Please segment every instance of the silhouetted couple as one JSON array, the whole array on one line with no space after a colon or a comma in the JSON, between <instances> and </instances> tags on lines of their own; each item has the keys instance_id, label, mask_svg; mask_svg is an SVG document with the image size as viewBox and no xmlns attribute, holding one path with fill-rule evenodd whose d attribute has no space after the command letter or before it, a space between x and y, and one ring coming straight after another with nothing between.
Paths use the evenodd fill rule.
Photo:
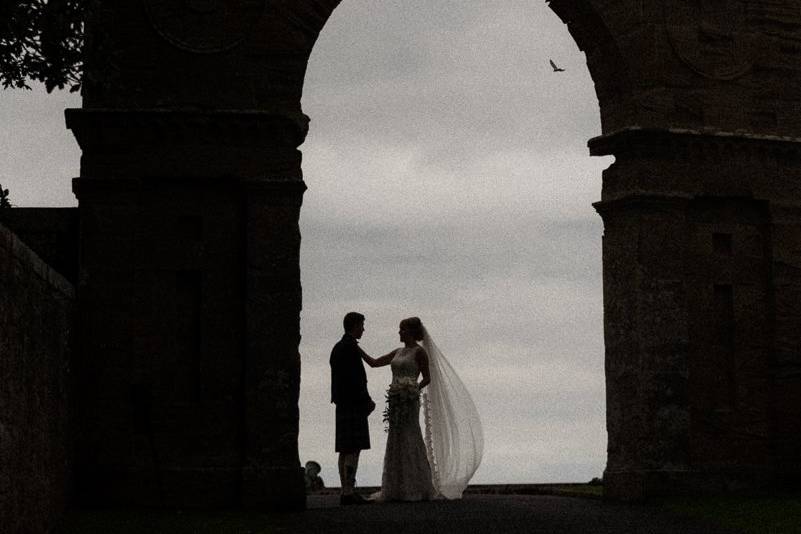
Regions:
<instances>
[{"instance_id":1,"label":"silhouetted couple","mask_svg":"<svg viewBox=\"0 0 801 534\"><path fill-rule=\"evenodd\" d=\"M332 350L330 362L332 374L332 402L336 404L336 430L335 449L339 454L339 471L342 489L341 504L360 504L375 501L418 501L438 498L459 499L480 462L483 451L483 435L477 411L469 393L431 338L418 317L401 320L398 334L403 346L377 358L370 357L357 343L364 332L365 316L351 311L343 318L344 335ZM370 448L368 417L376 407L367 390L367 380L362 361L373 367L391 366L392 381L387 391L387 406L384 412L388 433L383 469L381 490L367 500L354 491L360 451ZM420 427L420 408L423 405L425 434Z\"/></svg>"}]
</instances>

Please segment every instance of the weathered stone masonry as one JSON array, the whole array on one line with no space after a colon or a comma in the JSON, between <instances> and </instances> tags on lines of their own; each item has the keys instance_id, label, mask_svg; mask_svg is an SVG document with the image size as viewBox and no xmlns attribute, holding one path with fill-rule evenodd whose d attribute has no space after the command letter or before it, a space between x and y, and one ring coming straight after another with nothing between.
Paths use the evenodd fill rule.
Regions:
<instances>
[{"instance_id":1,"label":"weathered stone masonry","mask_svg":"<svg viewBox=\"0 0 801 534\"><path fill-rule=\"evenodd\" d=\"M192 4L146 1L99 8L91 21L83 109L67 111L67 123L82 148L81 176L73 182L80 205L81 242L79 296L80 359L76 363L81 395L77 402L82 425L77 446L76 475L78 501L159 505L242 505L260 508L303 508L306 494L297 449L300 366L298 347L300 332L299 210L304 189L298 147L306 136L308 120L299 107L306 62L318 32L336 2L229 2L226 9L195 10Z\"/></svg>"},{"instance_id":2,"label":"weathered stone masonry","mask_svg":"<svg viewBox=\"0 0 801 534\"><path fill-rule=\"evenodd\" d=\"M10 534L28 532L48 532L58 521L67 503L71 471L70 386L70 338L74 297L73 286L51 268L4 226L0 225L0 518L1 530Z\"/></svg>"},{"instance_id":3,"label":"weathered stone masonry","mask_svg":"<svg viewBox=\"0 0 801 534\"><path fill-rule=\"evenodd\" d=\"M599 99L603 135L589 142L592 154L616 156L616 162L604 172L601 200L595 205L604 220L604 303L606 358L608 451L605 487L609 496L627 498L685 491L713 491L800 482L801 317L797 298L801 275L796 243L801 239L801 91L801 11L794 1L703 1L551 0L550 5L565 22L587 59Z\"/></svg>"}]
</instances>

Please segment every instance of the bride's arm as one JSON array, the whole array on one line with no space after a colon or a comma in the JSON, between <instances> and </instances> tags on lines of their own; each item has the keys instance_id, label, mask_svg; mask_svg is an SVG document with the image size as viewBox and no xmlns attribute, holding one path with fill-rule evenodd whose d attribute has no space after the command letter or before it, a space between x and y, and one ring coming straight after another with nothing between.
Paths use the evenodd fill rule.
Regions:
<instances>
[{"instance_id":1,"label":"bride's arm","mask_svg":"<svg viewBox=\"0 0 801 534\"><path fill-rule=\"evenodd\" d=\"M430 378L429 365L429 358L427 353L424 348L420 347L416 352L416 360L422 376L422 380L418 385L419 389L421 390L429 384L431 380Z\"/></svg>"},{"instance_id":2,"label":"bride's arm","mask_svg":"<svg viewBox=\"0 0 801 534\"><path fill-rule=\"evenodd\" d=\"M387 354L378 358L373 358L368 355L359 347L362 359L371 367L378 367L385 366L390 364L395 353L394 350Z\"/></svg>"}]
</instances>

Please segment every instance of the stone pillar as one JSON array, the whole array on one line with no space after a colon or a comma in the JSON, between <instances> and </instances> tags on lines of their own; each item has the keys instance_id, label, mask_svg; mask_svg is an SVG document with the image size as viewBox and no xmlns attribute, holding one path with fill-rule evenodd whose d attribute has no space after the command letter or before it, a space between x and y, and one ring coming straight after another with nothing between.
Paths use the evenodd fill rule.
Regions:
<instances>
[{"instance_id":1,"label":"stone pillar","mask_svg":"<svg viewBox=\"0 0 801 534\"><path fill-rule=\"evenodd\" d=\"M652 481L648 475L669 476L687 471L689 460L690 421L688 399L689 328L688 287L684 276L688 231L688 199L679 195L631 195L623 198L599 202L595 206L604 219L603 258L604 281L605 361L607 402L608 460L604 476L606 497L630 499L643 496Z\"/></svg>"},{"instance_id":2,"label":"stone pillar","mask_svg":"<svg viewBox=\"0 0 801 534\"><path fill-rule=\"evenodd\" d=\"M773 439L773 451L776 477L781 485L796 489L801 485L801 201L795 199L791 202L776 202L771 204L771 237L772 269L774 289L773 316L773 339L771 361L773 378L770 390L772 408L769 426ZM788 178L798 180L801 176L801 162L797 152L794 157L781 158L786 163L791 163L794 171Z\"/></svg>"},{"instance_id":3,"label":"stone pillar","mask_svg":"<svg viewBox=\"0 0 801 534\"><path fill-rule=\"evenodd\" d=\"M87 503L199 506L249 505L260 508L302 508L305 502L302 471L297 453L299 374L298 342L301 293L299 271L299 211L304 190L297 147L306 136L305 116L265 112L225 112L70 109L66 118L83 150L81 175L73 184L80 202L81 246L79 294L81 315L79 376L81 420L77 470L79 501Z\"/></svg>"},{"instance_id":4,"label":"stone pillar","mask_svg":"<svg viewBox=\"0 0 801 534\"><path fill-rule=\"evenodd\" d=\"M281 182L254 181L245 184L247 195L245 211L246 271L246 337L244 382L246 439L244 451L242 502L248 507L290 509L302 507L305 502L305 484L298 454L300 362L299 357L301 296L299 260L300 238L298 223L302 196L305 186L301 180Z\"/></svg>"},{"instance_id":5,"label":"stone pillar","mask_svg":"<svg viewBox=\"0 0 801 534\"><path fill-rule=\"evenodd\" d=\"M299 271L299 211L304 189L299 148L309 126L300 104L306 65L317 35L338 1L222 0L145 0L121 3L89 2L85 73L82 87L83 109L67 111L67 121L83 151L80 177L73 182L80 204L81 246L78 292L81 317L80 404L84 423L79 441L77 474L80 502L194 506L246 505L260 509L304 507L305 493L297 446L300 367L298 352L301 293Z\"/></svg>"},{"instance_id":6,"label":"stone pillar","mask_svg":"<svg viewBox=\"0 0 801 534\"><path fill-rule=\"evenodd\" d=\"M785 480L798 482L799 436L796 403L801 387L798 373L801 319L795 299L801 283L798 253L801 196L796 193L801 143L746 135L725 135L683 131L634 129L591 140L593 154L615 154L616 162L604 172L603 200L595 205L604 220L605 231L603 244L608 448L605 488L608 498L631 499L687 492L717 492L772 485Z\"/></svg>"},{"instance_id":7,"label":"stone pillar","mask_svg":"<svg viewBox=\"0 0 801 534\"><path fill-rule=\"evenodd\" d=\"M599 101L602 136L590 141L591 154L615 156L616 161L604 174L602 200L596 205L605 222L604 275L609 453L605 490L610 497L630 498L681 492L717 492L789 482L799 485L801 375L799 368L801 317L797 303L801 277L798 249L801 199L801 113L799 48L785 45L801 40L801 13L791 0L771 2L728 1L548 0L585 54Z\"/></svg>"}]
</instances>

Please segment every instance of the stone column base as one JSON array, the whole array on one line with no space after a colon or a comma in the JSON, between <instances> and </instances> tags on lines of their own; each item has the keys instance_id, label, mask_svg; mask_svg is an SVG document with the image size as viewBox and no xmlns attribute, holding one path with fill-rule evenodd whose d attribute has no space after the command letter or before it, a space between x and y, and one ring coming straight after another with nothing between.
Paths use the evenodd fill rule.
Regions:
<instances>
[{"instance_id":1,"label":"stone column base","mask_svg":"<svg viewBox=\"0 0 801 534\"><path fill-rule=\"evenodd\" d=\"M729 493L752 492L774 487L778 479L770 468L750 466L733 469L707 470L668 470L604 471L604 498L608 500L630 502L640 502L652 498L671 496L708 495Z\"/></svg>"}]
</instances>

